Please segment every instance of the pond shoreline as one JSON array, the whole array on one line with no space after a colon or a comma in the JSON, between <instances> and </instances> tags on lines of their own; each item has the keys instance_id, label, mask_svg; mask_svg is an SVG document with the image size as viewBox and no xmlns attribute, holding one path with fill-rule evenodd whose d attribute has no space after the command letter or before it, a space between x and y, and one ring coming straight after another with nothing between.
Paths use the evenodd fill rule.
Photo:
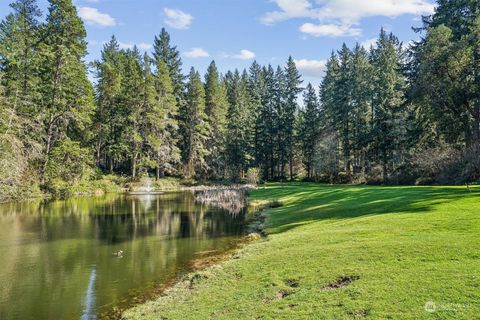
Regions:
<instances>
[{"instance_id":1,"label":"pond shoreline","mask_svg":"<svg viewBox=\"0 0 480 320\"><path fill-rule=\"evenodd\" d=\"M170 280L165 283L155 285L145 291L139 292L139 295L132 298L125 298L120 302L125 304L118 307L119 302L113 306L111 310L103 312L98 315L98 319L107 320L118 320L125 319L123 315L125 311L135 308L151 301L154 301L164 296L166 291L176 286L180 283L189 279L193 279L200 272L204 271L213 266L217 265L234 257L236 253L243 245L248 244L250 234L235 241L232 248L226 251L214 253L206 257L192 260L188 268L183 272L181 272Z\"/></svg>"},{"instance_id":2,"label":"pond shoreline","mask_svg":"<svg viewBox=\"0 0 480 320\"><path fill-rule=\"evenodd\" d=\"M222 209L197 203L192 192L168 192L164 194L149 196L129 196L124 193L109 194L104 197L72 197L66 200L46 201L14 202L0 206L4 244L0 250L6 261L0 274L7 285L12 284L7 300L0 301L0 309L13 319L25 319L46 318L49 313L55 313L64 319L77 319L81 316L95 315L100 319L119 319L125 309L156 298L191 272L204 269L227 258L245 242L247 220L245 214L233 215ZM46 262L45 255L56 263L48 263L39 275L44 277L57 278L55 282L39 285L38 272L30 272L30 265L41 269ZM38 296L37 291L51 290L57 292L68 290L68 294L61 297L57 294ZM17 304L18 298L25 301ZM42 251L36 250L41 245Z\"/></svg>"},{"instance_id":3,"label":"pond shoreline","mask_svg":"<svg viewBox=\"0 0 480 320\"><path fill-rule=\"evenodd\" d=\"M469 191L461 187L400 187L334 186L309 183L291 183L286 185L271 184L250 194L253 200L279 199L284 206L266 211L268 239L251 243L239 250L237 256L192 275L157 299L124 312L124 320L193 319L247 319L378 318L426 318L428 314L424 306L427 301L465 301L454 312L456 318L466 319L475 318L479 311L476 279L478 275L478 253L471 244L478 242L478 198L480 190L477 186ZM453 259L445 258L446 243ZM432 268L432 263L440 264L442 268ZM466 277L457 277L460 272Z\"/></svg>"},{"instance_id":4,"label":"pond shoreline","mask_svg":"<svg viewBox=\"0 0 480 320\"><path fill-rule=\"evenodd\" d=\"M267 209L278 207L282 205L278 200L265 200L249 203L248 208L254 212L248 214L247 222L246 235L236 241L236 244L231 249L216 255L192 261L193 269L185 274L179 279L164 287L157 296L126 309L121 313L121 317L112 319L130 320L128 313L138 308L157 301L161 299L167 299L181 295L186 291L191 291L197 282L203 279L208 280L209 275L217 269L221 268L222 264L226 263L233 260L241 259L241 253L247 246L255 242L267 239L268 235L265 229L264 224L267 217L264 213ZM106 318L109 320L112 318Z\"/></svg>"}]
</instances>

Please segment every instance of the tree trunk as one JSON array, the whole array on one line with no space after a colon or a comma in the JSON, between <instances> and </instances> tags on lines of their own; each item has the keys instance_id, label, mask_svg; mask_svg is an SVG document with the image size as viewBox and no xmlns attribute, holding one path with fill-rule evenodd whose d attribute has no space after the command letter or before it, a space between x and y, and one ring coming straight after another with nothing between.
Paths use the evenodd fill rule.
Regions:
<instances>
[{"instance_id":1,"label":"tree trunk","mask_svg":"<svg viewBox=\"0 0 480 320\"><path fill-rule=\"evenodd\" d=\"M132 157L132 178L136 179L137 169L137 155L134 155L133 159Z\"/></svg>"},{"instance_id":2,"label":"tree trunk","mask_svg":"<svg viewBox=\"0 0 480 320\"><path fill-rule=\"evenodd\" d=\"M474 115L473 134L473 141L472 146L478 150L478 149L480 146L480 105L478 102L476 106L474 109Z\"/></svg>"},{"instance_id":3,"label":"tree trunk","mask_svg":"<svg viewBox=\"0 0 480 320\"><path fill-rule=\"evenodd\" d=\"M52 120L51 119L47 132L47 141L45 151L45 159L43 163L41 175L41 185L45 184L45 176L48 163L49 159L49 156L52 144L53 126Z\"/></svg>"},{"instance_id":4,"label":"tree trunk","mask_svg":"<svg viewBox=\"0 0 480 320\"><path fill-rule=\"evenodd\" d=\"M293 156L294 155L290 154L289 164L289 168L290 180L293 180Z\"/></svg>"},{"instance_id":5,"label":"tree trunk","mask_svg":"<svg viewBox=\"0 0 480 320\"><path fill-rule=\"evenodd\" d=\"M386 150L384 150L382 151L383 173L383 183L386 184L388 179L388 174L387 169L388 171L387 164L387 154Z\"/></svg>"}]
</instances>

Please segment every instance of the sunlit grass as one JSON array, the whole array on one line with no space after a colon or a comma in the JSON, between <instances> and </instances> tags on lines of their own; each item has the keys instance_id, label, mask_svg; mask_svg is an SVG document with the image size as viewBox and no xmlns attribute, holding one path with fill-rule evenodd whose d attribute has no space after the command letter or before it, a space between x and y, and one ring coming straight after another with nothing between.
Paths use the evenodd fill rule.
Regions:
<instances>
[{"instance_id":1,"label":"sunlit grass","mask_svg":"<svg viewBox=\"0 0 480 320\"><path fill-rule=\"evenodd\" d=\"M480 187L476 186L469 191L464 187L397 187L331 186L299 183L295 184L272 184L251 194L252 200L277 199L284 206L267 210L267 229L269 236L267 240L251 244L241 251L239 259L233 259L205 273L205 278L186 288L176 287L165 297L135 309L128 313L129 318L136 319L261 319L352 319L362 318L383 319L473 319L480 315ZM353 282L339 288L328 287L343 277L355 277Z\"/></svg>"}]
</instances>

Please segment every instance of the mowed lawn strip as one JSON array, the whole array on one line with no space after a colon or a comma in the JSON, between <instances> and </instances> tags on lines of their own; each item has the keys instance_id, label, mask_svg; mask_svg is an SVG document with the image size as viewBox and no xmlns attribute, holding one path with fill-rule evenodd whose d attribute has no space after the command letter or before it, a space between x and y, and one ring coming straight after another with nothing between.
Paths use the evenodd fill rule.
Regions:
<instances>
[{"instance_id":1,"label":"mowed lawn strip","mask_svg":"<svg viewBox=\"0 0 480 320\"><path fill-rule=\"evenodd\" d=\"M475 319L480 317L480 188L450 187L403 187L335 186L301 183L272 184L251 193L251 201L279 200L284 206L266 210L268 238L248 245L233 259L202 272L191 281L180 284L155 301L137 307L124 313L128 319L397 319Z\"/></svg>"}]
</instances>

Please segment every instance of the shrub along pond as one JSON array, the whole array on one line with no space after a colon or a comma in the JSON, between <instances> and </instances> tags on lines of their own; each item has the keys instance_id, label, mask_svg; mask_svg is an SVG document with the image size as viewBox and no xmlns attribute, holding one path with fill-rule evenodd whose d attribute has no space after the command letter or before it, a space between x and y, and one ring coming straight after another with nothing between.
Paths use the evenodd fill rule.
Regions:
<instances>
[{"instance_id":1,"label":"shrub along pond","mask_svg":"<svg viewBox=\"0 0 480 320\"><path fill-rule=\"evenodd\" d=\"M163 288L194 268L195 261L231 250L245 233L245 212L233 215L226 210L197 204L192 192L175 192L155 195L107 195L103 197L89 197L73 198L62 201L40 201L4 204L0 206L0 284L0 319L91 319L118 316L123 309L152 298Z\"/></svg>"}]
</instances>

